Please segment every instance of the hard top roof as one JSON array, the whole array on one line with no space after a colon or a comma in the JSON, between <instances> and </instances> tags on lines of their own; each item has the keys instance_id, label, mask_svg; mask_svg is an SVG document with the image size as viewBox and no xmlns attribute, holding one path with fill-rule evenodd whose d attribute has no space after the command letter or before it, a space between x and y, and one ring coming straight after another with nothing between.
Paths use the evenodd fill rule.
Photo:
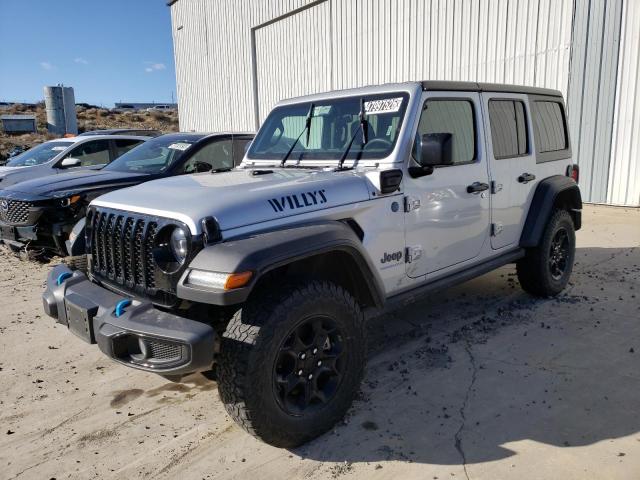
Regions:
<instances>
[{"instance_id":1,"label":"hard top roof","mask_svg":"<svg viewBox=\"0 0 640 480\"><path fill-rule=\"evenodd\" d=\"M536 87L517 85L491 83L473 82L451 81L426 80L421 82L423 90L436 91L466 91L519 93L552 96L562 97L562 93L558 90Z\"/></svg>"}]
</instances>

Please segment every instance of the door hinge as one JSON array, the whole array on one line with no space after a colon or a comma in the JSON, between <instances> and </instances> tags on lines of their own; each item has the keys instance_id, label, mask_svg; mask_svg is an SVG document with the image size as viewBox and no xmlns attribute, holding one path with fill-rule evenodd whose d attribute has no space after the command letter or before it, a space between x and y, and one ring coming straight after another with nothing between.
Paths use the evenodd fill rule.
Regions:
<instances>
[{"instance_id":1,"label":"door hinge","mask_svg":"<svg viewBox=\"0 0 640 480\"><path fill-rule=\"evenodd\" d=\"M491 234L492 236L496 236L500 234L503 231L504 227L502 222L494 222L496 223L492 223L491 230Z\"/></svg>"},{"instance_id":2,"label":"door hinge","mask_svg":"<svg viewBox=\"0 0 640 480\"><path fill-rule=\"evenodd\" d=\"M494 180L495 181L491 181L491 193L494 194L498 193L499 192L503 189L503 185L499 183L498 183Z\"/></svg>"},{"instance_id":3,"label":"door hinge","mask_svg":"<svg viewBox=\"0 0 640 480\"><path fill-rule=\"evenodd\" d=\"M409 212L420 208L420 199L415 197L406 196L404 199L404 206L405 212Z\"/></svg>"},{"instance_id":4,"label":"door hinge","mask_svg":"<svg viewBox=\"0 0 640 480\"><path fill-rule=\"evenodd\" d=\"M421 258L422 254L423 251L421 246L411 246L406 248L405 261L407 263L411 263Z\"/></svg>"}]
</instances>

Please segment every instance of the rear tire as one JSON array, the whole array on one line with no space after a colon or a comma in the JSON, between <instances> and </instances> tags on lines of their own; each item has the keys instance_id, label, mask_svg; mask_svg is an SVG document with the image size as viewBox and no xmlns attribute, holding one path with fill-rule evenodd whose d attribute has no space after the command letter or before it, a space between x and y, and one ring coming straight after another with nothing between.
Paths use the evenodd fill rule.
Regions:
<instances>
[{"instance_id":1,"label":"rear tire","mask_svg":"<svg viewBox=\"0 0 640 480\"><path fill-rule=\"evenodd\" d=\"M575 230L571 215L565 210L556 210L551 217L542 236L540 243L537 247L529 249L525 257L517 262L517 275L523 289L531 294L542 297L555 296L565 288L570 278L575 257Z\"/></svg>"},{"instance_id":2,"label":"rear tire","mask_svg":"<svg viewBox=\"0 0 640 480\"><path fill-rule=\"evenodd\" d=\"M363 376L366 354L364 316L355 299L344 289L330 282L310 281L297 286L274 288L257 295L243 306L230 321L222 338L218 367L219 393L229 415L246 431L272 446L290 448L300 445L326 432L345 415L358 391Z\"/></svg>"}]
</instances>

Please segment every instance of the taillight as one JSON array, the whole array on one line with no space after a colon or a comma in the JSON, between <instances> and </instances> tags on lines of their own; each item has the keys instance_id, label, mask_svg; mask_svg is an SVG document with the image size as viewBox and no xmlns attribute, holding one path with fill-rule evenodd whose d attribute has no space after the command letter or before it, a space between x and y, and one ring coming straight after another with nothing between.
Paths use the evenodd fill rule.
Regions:
<instances>
[{"instance_id":1,"label":"taillight","mask_svg":"<svg viewBox=\"0 0 640 480\"><path fill-rule=\"evenodd\" d=\"M572 178L577 184L579 181L579 166L576 164L572 164L567 167L567 170L566 175Z\"/></svg>"}]
</instances>

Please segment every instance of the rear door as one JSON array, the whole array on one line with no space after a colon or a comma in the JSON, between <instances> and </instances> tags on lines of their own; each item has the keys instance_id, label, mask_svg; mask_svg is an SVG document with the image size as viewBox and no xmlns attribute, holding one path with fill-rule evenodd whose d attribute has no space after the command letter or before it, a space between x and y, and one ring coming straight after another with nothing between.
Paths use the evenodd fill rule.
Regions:
<instances>
[{"instance_id":1,"label":"rear door","mask_svg":"<svg viewBox=\"0 0 640 480\"><path fill-rule=\"evenodd\" d=\"M482 97L483 107L488 128L487 141L488 145L487 149L491 176L491 245L494 250L518 245L526 213L537 181L536 174L536 162L533 146L533 134L528 96L523 94L483 92Z\"/></svg>"},{"instance_id":2,"label":"rear door","mask_svg":"<svg viewBox=\"0 0 640 480\"><path fill-rule=\"evenodd\" d=\"M476 261L488 236L489 222L489 180L485 153L480 96L479 92L424 92L423 103L416 135L435 133L447 133L451 135L453 165L436 167L432 174L416 178L406 175L404 180L407 210L405 223L408 258L406 263L407 275L413 278L442 271L451 267L463 268L465 264Z\"/></svg>"}]
</instances>

